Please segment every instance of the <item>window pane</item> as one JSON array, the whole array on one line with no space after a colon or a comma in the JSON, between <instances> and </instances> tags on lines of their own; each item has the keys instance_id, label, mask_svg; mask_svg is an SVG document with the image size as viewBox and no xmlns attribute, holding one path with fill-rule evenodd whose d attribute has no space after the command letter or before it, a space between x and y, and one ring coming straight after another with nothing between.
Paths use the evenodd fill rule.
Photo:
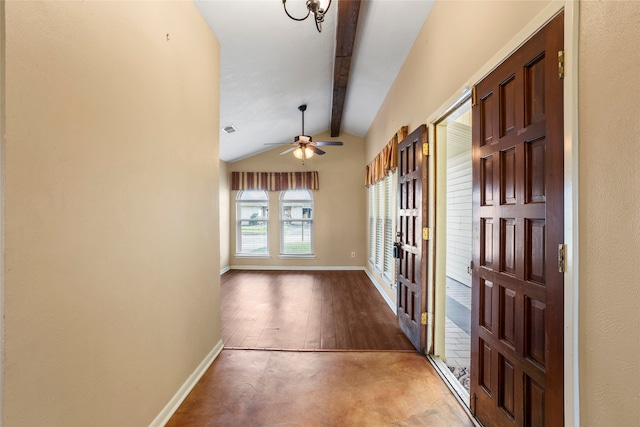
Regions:
<instances>
[{"instance_id":1,"label":"window pane","mask_svg":"<svg viewBox=\"0 0 640 427\"><path fill-rule=\"evenodd\" d=\"M313 197L311 191L307 190L288 190L281 193L280 210L281 229L280 232L281 239L280 243L281 253L287 255L313 255Z\"/></svg>"},{"instance_id":2,"label":"window pane","mask_svg":"<svg viewBox=\"0 0 640 427\"><path fill-rule=\"evenodd\" d=\"M282 232L283 239L283 253L290 254L309 254L312 252L311 241L311 221L282 221L283 233Z\"/></svg>"},{"instance_id":3,"label":"window pane","mask_svg":"<svg viewBox=\"0 0 640 427\"><path fill-rule=\"evenodd\" d=\"M282 212L284 219L312 219L312 208L311 204L303 202L296 203L286 202L288 203L283 203Z\"/></svg>"},{"instance_id":4,"label":"window pane","mask_svg":"<svg viewBox=\"0 0 640 427\"><path fill-rule=\"evenodd\" d=\"M268 207L265 205L253 204L243 203L239 203L239 219L268 219Z\"/></svg>"},{"instance_id":5,"label":"window pane","mask_svg":"<svg viewBox=\"0 0 640 427\"><path fill-rule=\"evenodd\" d=\"M240 221L240 246L238 252L250 254L267 254L267 244L268 230L266 221Z\"/></svg>"},{"instance_id":6,"label":"window pane","mask_svg":"<svg viewBox=\"0 0 640 427\"><path fill-rule=\"evenodd\" d=\"M238 196L238 200L268 200L268 196L265 191L261 190L246 190L241 192Z\"/></svg>"},{"instance_id":7,"label":"window pane","mask_svg":"<svg viewBox=\"0 0 640 427\"><path fill-rule=\"evenodd\" d=\"M309 190L287 190L282 196L282 200L310 200L312 199L311 194Z\"/></svg>"}]
</instances>

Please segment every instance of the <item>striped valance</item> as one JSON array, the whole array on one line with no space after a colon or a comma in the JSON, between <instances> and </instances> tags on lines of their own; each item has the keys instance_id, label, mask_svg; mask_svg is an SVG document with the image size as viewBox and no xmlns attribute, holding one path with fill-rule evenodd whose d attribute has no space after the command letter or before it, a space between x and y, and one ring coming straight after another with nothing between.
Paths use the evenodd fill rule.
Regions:
<instances>
[{"instance_id":1,"label":"striped valance","mask_svg":"<svg viewBox=\"0 0 640 427\"><path fill-rule=\"evenodd\" d=\"M397 149L398 145L408 134L408 126L403 126L392 138L390 141L366 168L365 185L368 187L383 179L388 174L396 170L397 168Z\"/></svg>"},{"instance_id":2,"label":"striped valance","mask_svg":"<svg viewBox=\"0 0 640 427\"><path fill-rule=\"evenodd\" d=\"M317 171L311 171L309 172L232 172L231 177L231 190L255 190L278 191L306 189L311 190L319 190L319 180Z\"/></svg>"}]
</instances>

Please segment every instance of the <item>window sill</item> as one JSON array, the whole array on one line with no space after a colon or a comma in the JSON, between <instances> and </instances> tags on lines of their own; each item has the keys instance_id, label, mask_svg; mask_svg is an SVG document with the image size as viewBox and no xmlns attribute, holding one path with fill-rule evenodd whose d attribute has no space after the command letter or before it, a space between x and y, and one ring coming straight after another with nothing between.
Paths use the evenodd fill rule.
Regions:
<instances>
[{"instance_id":1,"label":"window sill","mask_svg":"<svg viewBox=\"0 0 640 427\"><path fill-rule=\"evenodd\" d=\"M296 254L280 254L277 258L284 259L314 259L316 258L314 254L294 255Z\"/></svg>"},{"instance_id":2,"label":"window sill","mask_svg":"<svg viewBox=\"0 0 640 427\"><path fill-rule=\"evenodd\" d=\"M272 257L268 254L251 254L237 253L233 256L236 258L250 258L265 259L269 259Z\"/></svg>"}]
</instances>

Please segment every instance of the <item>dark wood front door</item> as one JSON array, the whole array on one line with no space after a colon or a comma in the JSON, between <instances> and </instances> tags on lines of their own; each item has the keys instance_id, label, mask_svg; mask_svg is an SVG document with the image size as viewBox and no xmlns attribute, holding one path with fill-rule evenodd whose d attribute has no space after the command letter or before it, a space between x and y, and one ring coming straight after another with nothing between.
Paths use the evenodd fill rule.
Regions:
<instances>
[{"instance_id":1,"label":"dark wood front door","mask_svg":"<svg viewBox=\"0 0 640 427\"><path fill-rule=\"evenodd\" d=\"M425 347L425 326L422 321L422 313L426 313L426 261L427 249L426 242L423 238L423 228L427 227L427 187L426 183L427 171L426 156L423 155L423 147L427 140L427 130L426 125L422 125L401 141L398 147L398 209L397 228L400 241L399 250L399 265L397 271L397 315L401 329L419 352L423 352Z\"/></svg>"},{"instance_id":2,"label":"dark wood front door","mask_svg":"<svg viewBox=\"0 0 640 427\"><path fill-rule=\"evenodd\" d=\"M560 14L535 35L477 85L473 117L473 225L474 233L472 299L471 409L480 422L487 426L563 426L563 273L558 270L558 247L563 243L563 81L559 73L559 53L563 48L563 14Z\"/></svg>"}]
</instances>

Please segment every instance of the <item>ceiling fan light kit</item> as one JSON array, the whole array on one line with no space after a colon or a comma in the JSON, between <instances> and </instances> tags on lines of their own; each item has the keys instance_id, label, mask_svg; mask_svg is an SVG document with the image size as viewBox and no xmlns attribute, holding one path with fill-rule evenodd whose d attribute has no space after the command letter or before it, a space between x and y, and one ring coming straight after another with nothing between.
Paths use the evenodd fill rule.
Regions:
<instances>
[{"instance_id":1,"label":"ceiling fan light kit","mask_svg":"<svg viewBox=\"0 0 640 427\"><path fill-rule=\"evenodd\" d=\"M294 157L295 157L304 161L306 159L313 157L314 153L312 149L308 147L304 147L304 149L301 147L297 147L293 152Z\"/></svg>"},{"instance_id":2,"label":"ceiling fan light kit","mask_svg":"<svg viewBox=\"0 0 640 427\"><path fill-rule=\"evenodd\" d=\"M298 107L298 109L302 114L302 130L301 134L294 137L294 141L290 143L267 143L264 145L292 145L292 147L280 153L282 155L292 152L297 159L301 159L304 164L305 159L311 158L314 154L322 155L326 152L318 148L318 146L341 146L344 144L339 141L322 141L314 142L311 136L304 134L304 113L308 106L304 104Z\"/></svg>"},{"instance_id":3,"label":"ceiling fan light kit","mask_svg":"<svg viewBox=\"0 0 640 427\"><path fill-rule=\"evenodd\" d=\"M288 17L294 20L298 21L302 21L306 19L313 13L316 27L319 33L322 31L322 22L324 22L324 15L328 12L331 5L332 0L330 0L325 10L322 8L319 0L306 0L306 6L308 11L306 15L302 18L297 18L291 15L288 11L286 5L286 0L282 0L284 10Z\"/></svg>"}]
</instances>

